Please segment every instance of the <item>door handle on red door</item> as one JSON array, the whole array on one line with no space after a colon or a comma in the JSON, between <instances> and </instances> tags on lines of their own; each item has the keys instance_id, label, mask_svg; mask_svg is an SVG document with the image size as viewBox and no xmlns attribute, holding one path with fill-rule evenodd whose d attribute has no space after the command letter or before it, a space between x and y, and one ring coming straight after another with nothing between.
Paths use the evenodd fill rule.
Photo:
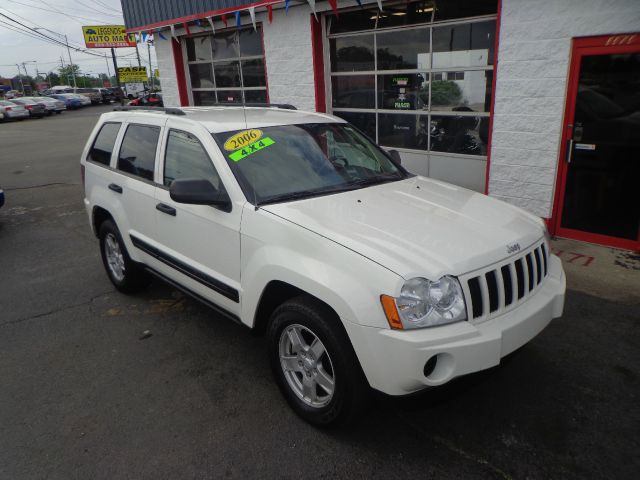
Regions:
<instances>
[{"instance_id":1,"label":"door handle on red door","mask_svg":"<svg viewBox=\"0 0 640 480\"><path fill-rule=\"evenodd\" d=\"M568 164L570 164L572 159L574 141L572 137L571 139L569 139L567 147L568 152L567 150L566 160Z\"/></svg>"},{"instance_id":2,"label":"door handle on red door","mask_svg":"<svg viewBox=\"0 0 640 480\"><path fill-rule=\"evenodd\" d=\"M176 216L176 209L167 205L163 203L160 203L156 205L156 209L164 213L172 216Z\"/></svg>"},{"instance_id":3,"label":"door handle on red door","mask_svg":"<svg viewBox=\"0 0 640 480\"><path fill-rule=\"evenodd\" d=\"M116 184L111 183L108 186L109 189L117 193L122 194L123 192L123 191L122 187Z\"/></svg>"}]
</instances>

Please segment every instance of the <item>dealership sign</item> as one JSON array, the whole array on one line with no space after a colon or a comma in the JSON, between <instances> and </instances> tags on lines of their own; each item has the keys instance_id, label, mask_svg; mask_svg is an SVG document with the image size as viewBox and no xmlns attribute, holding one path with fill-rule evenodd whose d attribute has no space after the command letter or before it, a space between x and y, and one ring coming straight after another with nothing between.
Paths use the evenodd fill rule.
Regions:
<instances>
[{"instance_id":1,"label":"dealership sign","mask_svg":"<svg viewBox=\"0 0 640 480\"><path fill-rule=\"evenodd\" d=\"M118 73L120 81L125 83L132 82L144 82L148 81L146 67L118 67Z\"/></svg>"},{"instance_id":2,"label":"dealership sign","mask_svg":"<svg viewBox=\"0 0 640 480\"><path fill-rule=\"evenodd\" d=\"M127 33L124 25L104 25L100 26L82 26L85 43L87 48L111 48L136 47L136 42L135 35Z\"/></svg>"}]
</instances>

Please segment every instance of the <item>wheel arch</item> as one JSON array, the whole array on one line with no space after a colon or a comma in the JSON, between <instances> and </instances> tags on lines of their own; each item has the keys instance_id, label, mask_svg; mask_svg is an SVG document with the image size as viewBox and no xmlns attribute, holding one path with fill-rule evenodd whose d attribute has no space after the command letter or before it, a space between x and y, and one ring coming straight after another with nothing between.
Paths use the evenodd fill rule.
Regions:
<instances>
[{"instance_id":1,"label":"wheel arch","mask_svg":"<svg viewBox=\"0 0 640 480\"><path fill-rule=\"evenodd\" d=\"M92 227L96 238L99 234L100 227L104 221L109 220L115 221L115 220L109 211L102 207L98 206L94 206L92 210Z\"/></svg>"},{"instance_id":2,"label":"wheel arch","mask_svg":"<svg viewBox=\"0 0 640 480\"><path fill-rule=\"evenodd\" d=\"M285 302L293 298L300 297L307 297L323 307L332 315L339 324L342 324L340 317L334 308L325 301L310 293L296 286L284 281L278 280L272 280L266 285L261 294L255 313L253 321L253 331L261 335L265 333L269 320L276 309Z\"/></svg>"}]
</instances>

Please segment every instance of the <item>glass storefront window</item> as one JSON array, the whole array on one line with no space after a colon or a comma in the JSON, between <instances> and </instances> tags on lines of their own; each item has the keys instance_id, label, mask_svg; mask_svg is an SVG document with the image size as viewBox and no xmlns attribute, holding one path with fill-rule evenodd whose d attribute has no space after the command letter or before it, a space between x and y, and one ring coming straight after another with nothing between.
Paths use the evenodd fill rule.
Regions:
<instances>
[{"instance_id":1,"label":"glass storefront window","mask_svg":"<svg viewBox=\"0 0 640 480\"><path fill-rule=\"evenodd\" d=\"M214 83L213 78L212 67L210 63L198 63L189 65L189 69L191 81L192 88L214 88Z\"/></svg>"},{"instance_id":2,"label":"glass storefront window","mask_svg":"<svg viewBox=\"0 0 640 480\"><path fill-rule=\"evenodd\" d=\"M442 1L437 1L436 6L434 20L440 21L487 15L496 14L497 10L497 0L450 0Z\"/></svg>"},{"instance_id":3,"label":"glass storefront window","mask_svg":"<svg viewBox=\"0 0 640 480\"><path fill-rule=\"evenodd\" d=\"M187 37L186 42L187 53L187 57L188 61L211 61L211 48L210 44L209 37L199 37L193 38Z\"/></svg>"},{"instance_id":4,"label":"glass storefront window","mask_svg":"<svg viewBox=\"0 0 640 480\"><path fill-rule=\"evenodd\" d=\"M241 30L234 29L218 32L214 35L186 37L186 47L193 105L212 105L218 103L242 103L243 101L251 103L268 103L268 96L261 27L256 30L249 28Z\"/></svg>"},{"instance_id":5,"label":"glass storefront window","mask_svg":"<svg viewBox=\"0 0 640 480\"><path fill-rule=\"evenodd\" d=\"M233 61L229 62L218 62L214 64L215 74L215 80L216 84L219 88L224 87L240 87L241 83L239 63L238 61Z\"/></svg>"},{"instance_id":6,"label":"glass storefront window","mask_svg":"<svg viewBox=\"0 0 640 480\"><path fill-rule=\"evenodd\" d=\"M384 75L378 76L378 108L392 110L406 110L427 109L429 102L429 73L408 74L403 73Z\"/></svg>"},{"instance_id":7,"label":"glass storefront window","mask_svg":"<svg viewBox=\"0 0 640 480\"><path fill-rule=\"evenodd\" d=\"M337 108L362 108L371 109L375 108L375 77L372 75L356 75L354 76L338 76L332 77L332 92L333 106Z\"/></svg>"},{"instance_id":8,"label":"glass storefront window","mask_svg":"<svg viewBox=\"0 0 640 480\"><path fill-rule=\"evenodd\" d=\"M376 35L377 47L377 70L391 70L425 68L430 68L429 29L417 29L407 30L401 35L394 31L386 33L380 33Z\"/></svg>"},{"instance_id":9,"label":"glass storefront window","mask_svg":"<svg viewBox=\"0 0 640 480\"><path fill-rule=\"evenodd\" d=\"M433 68L468 67L481 67L493 64L493 54L495 42L495 21L479 22L433 28Z\"/></svg>"},{"instance_id":10,"label":"glass storefront window","mask_svg":"<svg viewBox=\"0 0 640 480\"><path fill-rule=\"evenodd\" d=\"M390 147L396 147L413 149L428 150L429 133L428 129L429 123L427 115L410 115L379 113L378 128L379 144Z\"/></svg>"},{"instance_id":11,"label":"glass storefront window","mask_svg":"<svg viewBox=\"0 0 640 480\"><path fill-rule=\"evenodd\" d=\"M331 61L331 65L332 71L339 72L366 71L374 69L374 50L373 35L359 35L354 36L335 38L330 41Z\"/></svg>"},{"instance_id":12,"label":"glass storefront window","mask_svg":"<svg viewBox=\"0 0 640 480\"><path fill-rule=\"evenodd\" d=\"M383 146L464 155L486 156L486 148L492 87L497 4L496 0L449 0L443 1L398 2L384 7L382 12L374 5L335 16L327 15L332 113L352 122Z\"/></svg>"},{"instance_id":13,"label":"glass storefront window","mask_svg":"<svg viewBox=\"0 0 640 480\"><path fill-rule=\"evenodd\" d=\"M431 109L439 111L456 111L456 108L468 108L467 111L482 112L489 112L490 106L493 72L489 70L475 70L463 72L442 72L435 74L431 87Z\"/></svg>"},{"instance_id":14,"label":"glass storefront window","mask_svg":"<svg viewBox=\"0 0 640 480\"><path fill-rule=\"evenodd\" d=\"M244 60L241 63L242 67L242 76L244 84L244 87L255 87L266 86L266 77L263 58L258 59Z\"/></svg>"},{"instance_id":15,"label":"glass storefront window","mask_svg":"<svg viewBox=\"0 0 640 480\"><path fill-rule=\"evenodd\" d=\"M465 116L437 116L435 115L431 117L431 128L430 132L431 140L431 150L441 152L445 152L469 155L486 155L486 147L488 139L488 127L489 117Z\"/></svg>"},{"instance_id":16,"label":"glass storefront window","mask_svg":"<svg viewBox=\"0 0 640 480\"><path fill-rule=\"evenodd\" d=\"M205 106L209 106L217 104L216 91L193 91L194 104L196 105Z\"/></svg>"},{"instance_id":17,"label":"glass storefront window","mask_svg":"<svg viewBox=\"0 0 640 480\"><path fill-rule=\"evenodd\" d=\"M210 36L212 49L213 60L222 60L236 58L239 56L237 33L234 30L217 33L213 36Z\"/></svg>"}]
</instances>

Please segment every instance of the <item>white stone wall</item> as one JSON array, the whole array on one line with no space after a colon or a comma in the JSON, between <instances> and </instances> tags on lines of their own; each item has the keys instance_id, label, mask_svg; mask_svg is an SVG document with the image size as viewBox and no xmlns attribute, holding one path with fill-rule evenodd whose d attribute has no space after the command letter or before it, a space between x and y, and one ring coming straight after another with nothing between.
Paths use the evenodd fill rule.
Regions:
<instances>
[{"instance_id":1,"label":"white stone wall","mask_svg":"<svg viewBox=\"0 0 640 480\"><path fill-rule=\"evenodd\" d=\"M163 102L165 106L172 107L180 106L177 82L176 69L174 64L173 55L170 36L167 31L162 34L168 39L163 41L157 34L154 43L160 75L160 86L163 93Z\"/></svg>"},{"instance_id":2,"label":"white stone wall","mask_svg":"<svg viewBox=\"0 0 640 480\"><path fill-rule=\"evenodd\" d=\"M489 194L524 208L542 217L551 217L566 94L572 37L627 33L640 30L640 0L502 0L497 77L489 181Z\"/></svg>"},{"instance_id":3,"label":"white stone wall","mask_svg":"<svg viewBox=\"0 0 640 480\"><path fill-rule=\"evenodd\" d=\"M273 22L270 26L264 14L263 23L264 43L270 103L287 103L295 105L298 109L315 111L315 98L313 64L313 55L311 37L310 9L305 5L298 7L290 7L287 17L283 9L273 10Z\"/></svg>"}]
</instances>

